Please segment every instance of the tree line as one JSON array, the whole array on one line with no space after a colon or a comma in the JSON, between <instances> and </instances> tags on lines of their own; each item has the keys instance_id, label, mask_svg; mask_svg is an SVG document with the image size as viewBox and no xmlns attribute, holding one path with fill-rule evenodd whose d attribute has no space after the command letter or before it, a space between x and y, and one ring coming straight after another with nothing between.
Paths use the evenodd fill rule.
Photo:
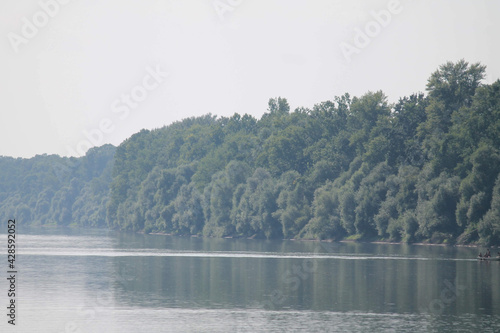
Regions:
<instances>
[{"instance_id":1,"label":"tree line","mask_svg":"<svg viewBox=\"0 0 500 333\"><path fill-rule=\"evenodd\" d=\"M333 239L376 239L411 242L500 244L500 81L484 85L485 66L461 61L444 63L428 78L427 94L417 93L390 104L382 91L369 92L358 98L345 94L307 108L291 110L286 98L270 98L267 111L260 119L236 113L230 117L205 116L188 118L158 129L140 131L115 148L108 146L92 149L77 167L61 181L48 185L49 177L37 178L37 172L50 172L40 164L55 162L56 156L40 156L27 160L0 158L1 166L31 165L26 174L19 170L2 177L2 211L6 217L14 213L28 220L46 223L104 226L124 230L218 237ZM31 181L37 184L26 191L14 190ZM91 156L99 153L102 158L96 167ZM3 189L4 179L14 184Z\"/></svg>"},{"instance_id":2,"label":"tree line","mask_svg":"<svg viewBox=\"0 0 500 333\"><path fill-rule=\"evenodd\" d=\"M29 159L6 157L0 157L0 222L15 218L19 224L45 225L73 225L95 227L106 227L106 206L109 196L109 188L112 178L113 157L116 147L108 144L101 147L90 149L84 157L78 158L73 157L69 158L56 155L38 155Z\"/></svg>"}]
</instances>

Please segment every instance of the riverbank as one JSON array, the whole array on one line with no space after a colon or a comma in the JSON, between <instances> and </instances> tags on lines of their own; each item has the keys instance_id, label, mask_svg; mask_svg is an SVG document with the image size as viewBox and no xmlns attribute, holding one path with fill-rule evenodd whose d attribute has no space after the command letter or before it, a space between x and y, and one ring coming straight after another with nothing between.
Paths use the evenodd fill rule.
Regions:
<instances>
[{"instance_id":1,"label":"riverbank","mask_svg":"<svg viewBox=\"0 0 500 333\"><path fill-rule=\"evenodd\" d=\"M376 237L360 237L358 234L341 240L329 239L320 240L316 239L299 238L287 239L278 239L281 240L286 240L303 242L307 242L354 243L388 244L395 245L401 245L405 244L409 245L426 246L453 247L476 248L485 248L496 249L500 248L500 245L489 245L477 243L464 244L458 243L433 243L429 241L414 242L394 241L380 239ZM22 227L51 229L54 228L85 229L94 229L110 231L125 232L131 232L133 231L119 230L115 230L103 227L94 227L88 228L74 225L60 226L53 224L46 224L42 225L38 225L22 226ZM216 238L214 237L207 237L200 235L178 235L170 233L158 232L153 232L147 233L142 230L133 233L156 235L181 237L210 238ZM227 236L220 239L243 239L256 240L260 238L252 237Z\"/></svg>"},{"instance_id":2,"label":"riverbank","mask_svg":"<svg viewBox=\"0 0 500 333\"><path fill-rule=\"evenodd\" d=\"M321 242L336 243L334 242L343 243L359 243L380 244L401 245L432 246L446 247L485 248L489 248L493 249L500 248L500 246L494 245L487 246L487 245L477 243L467 244L459 244L422 242L410 242L383 240L376 238L371 239L367 238L358 237L356 238L348 238L340 240L328 239L321 240L315 239L298 238L288 239L278 239L281 240L285 240L303 242ZM176 235L169 233L156 232L148 233L148 234L153 235L160 235L180 237L214 238L216 237L206 237L198 235ZM252 237L225 236L220 239L242 239L257 240L260 238ZM143 231L139 231L138 233L147 234Z\"/></svg>"}]
</instances>

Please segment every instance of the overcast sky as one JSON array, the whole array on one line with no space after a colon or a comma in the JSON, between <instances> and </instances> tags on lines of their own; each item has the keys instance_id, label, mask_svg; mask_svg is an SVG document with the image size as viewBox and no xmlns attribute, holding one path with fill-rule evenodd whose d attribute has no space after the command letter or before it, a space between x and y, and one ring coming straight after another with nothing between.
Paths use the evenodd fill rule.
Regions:
<instances>
[{"instance_id":1,"label":"overcast sky","mask_svg":"<svg viewBox=\"0 0 500 333\"><path fill-rule=\"evenodd\" d=\"M471 63L480 62L487 66L487 84L500 78L499 1L450 1L256 0L76 0L7 1L0 1L0 105L0 155L26 157L42 154L79 155L93 145L118 144L143 128L154 129L188 117L210 113L220 116L248 113L258 118L266 111L269 97L286 97L292 108L309 107L348 92L353 96L360 96L369 91L383 90L391 102L416 92L424 92L427 79L442 63L463 59Z\"/></svg>"}]
</instances>

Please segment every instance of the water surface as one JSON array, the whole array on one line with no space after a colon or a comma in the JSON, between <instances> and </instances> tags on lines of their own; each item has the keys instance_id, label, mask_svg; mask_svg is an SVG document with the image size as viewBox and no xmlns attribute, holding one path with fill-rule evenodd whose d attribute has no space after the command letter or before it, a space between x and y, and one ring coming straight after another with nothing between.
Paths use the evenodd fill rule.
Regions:
<instances>
[{"instance_id":1,"label":"water surface","mask_svg":"<svg viewBox=\"0 0 500 333\"><path fill-rule=\"evenodd\" d=\"M112 232L104 230L57 229L30 229L18 231L17 325L13 331L3 315L0 331L27 332L500 332L500 262L479 262L474 259L477 249L452 247L341 243L189 238ZM2 250L6 254L6 236L3 232ZM2 290L9 289L5 278L0 284ZM1 303L7 305L5 292ZM1 269L6 275L7 263Z\"/></svg>"}]
</instances>

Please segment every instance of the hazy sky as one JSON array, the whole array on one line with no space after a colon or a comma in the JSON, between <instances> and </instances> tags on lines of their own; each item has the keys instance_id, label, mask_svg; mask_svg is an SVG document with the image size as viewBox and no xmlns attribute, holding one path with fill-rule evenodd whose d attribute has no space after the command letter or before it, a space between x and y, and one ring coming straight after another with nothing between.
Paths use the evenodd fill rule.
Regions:
<instances>
[{"instance_id":1,"label":"hazy sky","mask_svg":"<svg viewBox=\"0 0 500 333\"><path fill-rule=\"evenodd\" d=\"M425 90L427 78L439 65L462 58L470 62L480 62L487 66L487 84L500 78L499 1L442 1L264 0L42 0L4 1L0 1L0 106L0 155L30 157L39 154L79 155L91 145L118 144L142 128L153 129L187 117L210 113L221 116L247 113L259 118L266 110L269 97L286 97L292 108L307 107L346 93L359 97L368 91L383 90L393 103L400 97Z\"/></svg>"}]
</instances>

